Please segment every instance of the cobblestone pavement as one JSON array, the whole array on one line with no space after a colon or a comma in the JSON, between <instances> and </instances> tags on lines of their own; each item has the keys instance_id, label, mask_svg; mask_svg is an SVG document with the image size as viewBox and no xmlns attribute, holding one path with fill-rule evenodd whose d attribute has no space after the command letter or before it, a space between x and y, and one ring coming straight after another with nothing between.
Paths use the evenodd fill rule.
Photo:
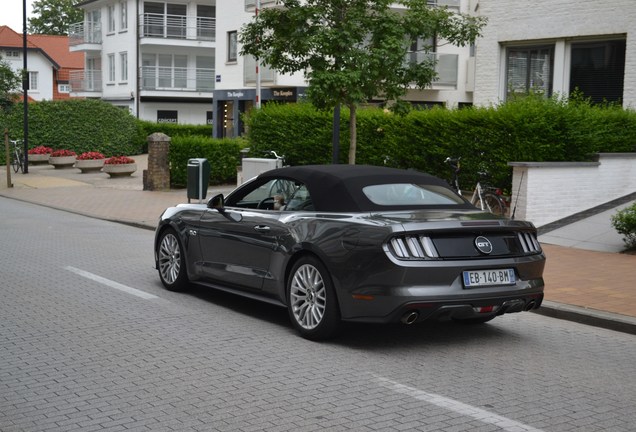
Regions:
<instances>
[{"instance_id":1,"label":"cobblestone pavement","mask_svg":"<svg viewBox=\"0 0 636 432\"><path fill-rule=\"evenodd\" d=\"M548 258L544 276L546 283L546 299L540 313L636 334L636 298L634 284L636 277L636 255L593 251L559 245L559 232L550 232L543 246ZM29 174L12 174L13 188L6 188L6 168L0 168L0 195L49 207L107 220L116 221L152 229L156 226L159 216L165 208L187 201L186 190L154 191L143 191L142 173L147 165L147 155L134 156L139 170L130 177L111 179L103 172L83 174L77 169L56 169L48 165L36 165L29 167ZM233 189L232 184L209 188L207 198L218 192L227 193ZM583 230L590 230L594 225L583 222ZM613 237L606 240L615 243L617 238ZM595 242L603 242L597 238Z\"/></svg>"}]
</instances>

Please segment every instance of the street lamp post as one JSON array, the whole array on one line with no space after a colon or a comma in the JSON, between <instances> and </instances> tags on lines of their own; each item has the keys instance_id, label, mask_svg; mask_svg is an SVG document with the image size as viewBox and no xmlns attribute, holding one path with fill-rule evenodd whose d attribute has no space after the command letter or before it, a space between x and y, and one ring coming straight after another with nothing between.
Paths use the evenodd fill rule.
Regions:
<instances>
[{"instance_id":1,"label":"street lamp post","mask_svg":"<svg viewBox=\"0 0 636 432\"><path fill-rule=\"evenodd\" d=\"M23 114L23 134L24 138L23 142L24 146L24 166L23 173L28 174L28 94L29 80L27 60L27 17L26 0L23 0L23 71L22 75L23 95L23 105L24 109Z\"/></svg>"}]
</instances>

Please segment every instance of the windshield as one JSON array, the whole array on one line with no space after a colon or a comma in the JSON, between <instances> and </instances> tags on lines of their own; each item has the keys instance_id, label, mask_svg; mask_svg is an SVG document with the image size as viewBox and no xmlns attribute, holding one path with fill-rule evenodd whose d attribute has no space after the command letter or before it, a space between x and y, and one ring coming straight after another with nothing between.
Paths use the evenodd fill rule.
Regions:
<instances>
[{"instance_id":1,"label":"windshield","mask_svg":"<svg viewBox=\"0 0 636 432\"><path fill-rule=\"evenodd\" d=\"M418 206L441 205L464 205L465 201L450 189L439 185L400 183L393 183L389 184L380 184L367 186L362 189L367 198L374 204L384 206Z\"/></svg>"}]
</instances>

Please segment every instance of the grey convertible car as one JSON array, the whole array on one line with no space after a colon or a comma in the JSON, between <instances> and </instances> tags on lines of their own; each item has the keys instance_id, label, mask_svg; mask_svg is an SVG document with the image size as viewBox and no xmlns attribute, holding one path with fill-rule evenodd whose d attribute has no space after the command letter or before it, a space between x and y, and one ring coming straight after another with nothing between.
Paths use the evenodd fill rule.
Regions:
<instances>
[{"instance_id":1,"label":"grey convertible car","mask_svg":"<svg viewBox=\"0 0 636 432\"><path fill-rule=\"evenodd\" d=\"M453 191L444 180L419 172L372 166L325 165L289 167L269 171L251 180L224 197L217 194L206 204L182 204L165 210L156 231L155 261L162 284L169 290L181 290L195 283L265 301L286 307L293 325L303 337L315 340L331 337L336 333L342 321L415 323L426 320L450 319L470 323L483 323L505 313L525 311L538 308L543 300L545 257L537 240L535 227L528 222L505 219L477 209Z\"/></svg>"}]
</instances>

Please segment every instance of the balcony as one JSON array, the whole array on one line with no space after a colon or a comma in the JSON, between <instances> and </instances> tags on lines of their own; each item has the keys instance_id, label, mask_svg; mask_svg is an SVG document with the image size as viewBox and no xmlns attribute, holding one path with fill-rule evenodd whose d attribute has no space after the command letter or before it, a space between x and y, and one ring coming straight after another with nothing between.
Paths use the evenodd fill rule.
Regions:
<instances>
[{"instance_id":1,"label":"balcony","mask_svg":"<svg viewBox=\"0 0 636 432\"><path fill-rule=\"evenodd\" d=\"M71 88L71 92L75 95L81 96L81 95L93 97L100 96L102 92L102 70L77 70L69 72L69 81Z\"/></svg>"},{"instance_id":2,"label":"balcony","mask_svg":"<svg viewBox=\"0 0 636 432\"><path fill-rule=\"evenodd\" d=\"M432 83L431 86L433 89L446 88L446 87L457 88L458 76L458 54L425 53L418 51L407 53L406 62L410 63L435 62L435 70L437 77Z\"/></svg>"},{"instance_id":3,"label":"balcony","mask_svg":"<svg viewBox=\"0 0 636 432\"><path fill-rule=\"evenodd\" d=\"M244 85L249 87L250 86L256 86L256 61L254 57L250 56L244 56ZM275 70L264 66L260 66L261 84L267 85L271 86L276 84L276 74Z\"/></svg>"},{"instance_id":4,"label":"balcony","mask_svg":"<svg viewBox=\"0 0 636 432\"><path fill-rule=\"evenodd\" d=\"M459 10L460 8L461 0L427 0L427 4L434 7L447 7L450 9L454 9Z\"/></svg>"},{"instance_id":5,"label":"balcony","mask_svg":"<svg viewBox=\"0 0 636 432\"><path fill-rule=\"evenodd\" d=\"M245 11L248 12L254 12L256 8L256 0L245 0ZM269 7L278 5L280 1L276 0L261 0L260 5L261 3L261 8Z\"/></svg>"},{"instance_id":6,"label":"balcony","mask_svg":"<svg viewBox=\"0 0 636 432\"><path fill-rule=\"evenodd\" d=\"M139 16L139 27L140 37L145 38L181 40L211 41L215 41L216 23L216 18L176 15L170 15L146 13Z\"/></svg>"},{"instance_id":7,"label":"balcony","mask_svg":"<svg viewBox=\"0 0 636 432\"><path fill-rule=\"evenodd\" d=\"M90 51L101 50L102 39L101 22L81 22L72 24L69 27L69 46L71 51Z\"/></svg>"},{"instance_id":8,"label":"balcony","mask_svg":"<svg viewBox=\"0 0 636 432\"><path fill-rule=\"evenodd\" d=\"M154 92L204 92L211 93L215 87L215 69L205 68L162 67L160 66L145 66L140 68L140 90Z\"/></svg>"}]
</instances>

